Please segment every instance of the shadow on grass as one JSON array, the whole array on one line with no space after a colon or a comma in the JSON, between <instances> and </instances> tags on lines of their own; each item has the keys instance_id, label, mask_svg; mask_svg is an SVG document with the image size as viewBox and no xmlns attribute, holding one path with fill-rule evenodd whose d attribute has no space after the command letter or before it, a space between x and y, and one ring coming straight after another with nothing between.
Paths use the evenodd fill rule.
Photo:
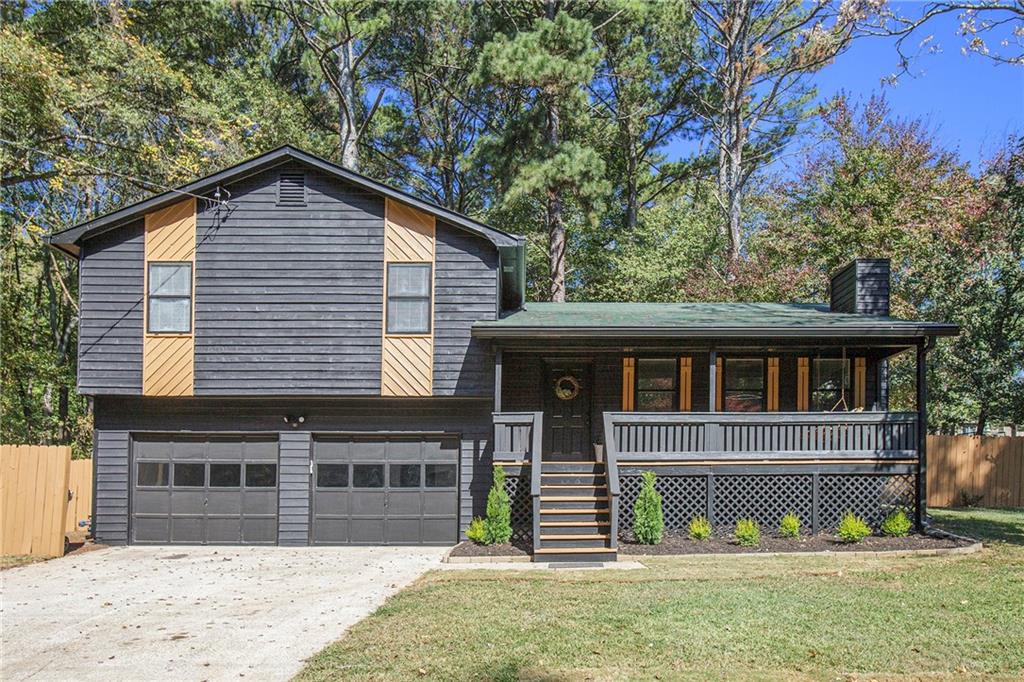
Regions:
<instances>
[{"instance_id":1,"label":"shadow on grass","mask_svg":"<svg viewBox=\"0 0 1024 682\"><path fill-rule=\"evenodd\" d=\"M1024 509L994 509L972 508L970 509L929 509L934 524L953 533L964 535L987 542L1000 542L1024 547Z\"/></svg>"}]
</instances>

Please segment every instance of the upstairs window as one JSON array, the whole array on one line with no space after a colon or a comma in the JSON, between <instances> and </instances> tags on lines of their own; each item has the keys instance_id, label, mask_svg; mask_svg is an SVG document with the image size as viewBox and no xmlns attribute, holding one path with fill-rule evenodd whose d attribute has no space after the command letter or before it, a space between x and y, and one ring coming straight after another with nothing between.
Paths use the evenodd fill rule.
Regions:
<instances>
[{"instance_id":1,"label":"upstairs window","mask_svg":"<svg viewBox=\"0 0 1024 682\"><path fill-rule=\"evenodd\" d=\"M386 330L388 334L429 334L431 330L431 293L432 265L425 263L403 264L389 263L387 274L387 319Z\"/></svg>"},{"instance_id":2,"label":"upstairs window","mask_svg":"<svg viewBox=\"0 0 1024 682\"><path fill-rule=\"evenodd\" d=\"M678 374L676 360L671 358L667 359L651 358L638 358L636 362L636 380L637 386L635 402L636 410L642 412L667 412L676 410L678 390Z\"/></svg>"},{"instance_id":3,"label":"upstairs window","mask_svg":"<svg viewBox=\"0 0 1024 682\"><path fill-rule=\"evenodd\" d=\"M815 411L829 411L847 409L852 399L850 377L850 361L846 359L815 358L812 362L811 391L811 409Z\"/></svg>"},{"instance_id":4,"label":"upstairs window","mask_svg":"<svg viewBox=\"0 0 1024 682\"><path fill-rule=\"evenodd\" d=\"M723 404L725 412L757 412L764 410L765 388L765 380L764 361L760 359L742 359L726 358L724 362L723 393Z\"/></svg>"},{"instance_id":5,"label":"upstairs window","mask_svg":"<svg viewBox=\"0 0 1024 682\"><path fill-rule=\"evenodd\" d=\"M148 305L147 324L149 333L190 333L192 318L192 264L188 262L150 262L148 274Z\"/></svg>"}]
</instances>

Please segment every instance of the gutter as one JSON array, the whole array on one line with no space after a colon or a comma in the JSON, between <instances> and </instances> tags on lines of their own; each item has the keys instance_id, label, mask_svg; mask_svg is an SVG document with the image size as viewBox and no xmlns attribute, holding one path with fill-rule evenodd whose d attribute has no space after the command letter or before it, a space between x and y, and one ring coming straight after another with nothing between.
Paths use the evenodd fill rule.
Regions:
<instances>
[{"instance_id":1,"label":"gutter","mask_svg":"<svg viewBox=\"0 0 1024 682\"><path fill-rule=\"evenodd\" d=\"M747 338L754 336L789 338L816 336L832 338L839 336L863 338L868 337L917 337L956 336L960 332L958 325L938 324L906 326L881 326L802 327L798 326L772 327L721 327L717 328L592 326L570 327L529 326L518 327L491 325L472 327L472 336L483 339L560 339L637 337L642 338Z\"/></svg>"}]
</instances>

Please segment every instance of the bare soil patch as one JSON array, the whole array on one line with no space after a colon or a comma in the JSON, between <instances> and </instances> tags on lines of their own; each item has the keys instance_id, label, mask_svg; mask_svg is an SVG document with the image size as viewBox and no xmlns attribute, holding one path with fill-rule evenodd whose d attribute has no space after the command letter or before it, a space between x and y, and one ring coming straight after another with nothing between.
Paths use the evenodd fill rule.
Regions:
<instances>
[{"instance_id":1,"label":"bare soil patch","mask_svg":"<svg viewBox=\"0 0 1024 682\"><path fill-rule=\"evenodd\" d=\"M939 537L914 533L905 537L871 536L857 543L844 543L834 535L822 533L792 538L762 535L760 545L756 547L742 547L731 537L713 537L703 541L692 540L684 531L667 531L659 545L640 544L628 536L619 541L619 554L632 555L728 554L754 554L796 552L890 551L947 549L971 545L971 541L947 537Z\"/></svg>"}]
</instances>

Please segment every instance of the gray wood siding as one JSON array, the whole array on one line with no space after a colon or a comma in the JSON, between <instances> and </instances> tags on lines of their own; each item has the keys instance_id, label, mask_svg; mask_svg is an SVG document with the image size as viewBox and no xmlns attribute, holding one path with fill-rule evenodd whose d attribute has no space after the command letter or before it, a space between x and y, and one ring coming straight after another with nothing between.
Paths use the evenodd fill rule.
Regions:
<instances>
[{"instance_id":1,"label":"gray wood siding","mask_svg":"<svg viewBox=\"0 0 1024 682\"><path fill-rule=\"evenodd\" d=\"M436 232L434 315L434 364L433 393L437 396L473 396L488 397L493 395L493 357L484 342L471 336L472 323L479 320L496 319L498 259L497 250L490 242L438 221Z\"/></svg>"},{"instance_id":2,"label":"gray wood siding","mask_svg":"<svg viewBox=\"0 0 1024 682\"><path fill-rule=\"evenodd\" d=\"M78 379L78 391L85 395L108 394L140 394L142 385L142 346L144 266L144 226L140 220L87 241L83 248L80 269L80 305Z\"/></svg>"},{"instance_id":3,"label":"gray wood siding","mask_svg":"<svg viewBox=\"0 0 1024 682\"><path fill-rule=\"evenodd\" d=\"M307 431L299 432L289 431L279 433L279 470L278 544L283 545L307 545L309 540L310 492L310 476L311 434Z\"/></svg>"},{"instance_id":4,"label":"gray wood siding","mask_svg":"<svg viewBox=\"0 0 1024 682\"><path fill-rule=\"evenodd\" d=\"M130 397L100 397L95 402L95 463L98 483L96 496L98 537L115 544L127 543L130 434L134 432L185 433L275 433L280 438L279 537L280 544L304 544L308 543L309 495L309 443L313 434L348 433L444 433L460 435L460 465L459 520L460 534L464 532L473 515L482 515L486 505L486 494L491 481L491 402L484 400L442 399L403 399L243 400L220 398L169 399ZM288 413L307 417L300 431L284 428L283 418Z\"/></svg>"},{"instance_id":5,"label":"gray wood siding","mask_svg":"<svg viewBox=\"0 0 1024 682\"><path fill-rule=\"evenodd\" d=\"M230 187L232 211L208 207L198 215L196 304L195 395L379 395L383 285L383 198L296 165L289 165L266 171ZM278 207L277 182L281 170L305 172L307 206Z\"/></svg>"},{"instance_id":6,"label":"gray wood siding","mask_svg":"<svg viewBox=\"0 0 1024 682\"><path fill-rule=\"evenodd\" d=\"M128 542L129 492L130 473L129 468L130 442L129 431L122 429L98 429L94 431L93 461L95 486L94 497L93 532L97 542L112 545L122 545Z\"/></svg>"},{"instance_id":7,"label":"gray wood siding","mask_svg":"<svg viewBox=\"0 0 1024 682\"><path fill-rule=\"evenodd\" d=\"M888 316L890 311L890 262L884 259L857 259L846 266L832 277L830 284L830 309L835 312Z\"/></svg>"}]
</instances>

